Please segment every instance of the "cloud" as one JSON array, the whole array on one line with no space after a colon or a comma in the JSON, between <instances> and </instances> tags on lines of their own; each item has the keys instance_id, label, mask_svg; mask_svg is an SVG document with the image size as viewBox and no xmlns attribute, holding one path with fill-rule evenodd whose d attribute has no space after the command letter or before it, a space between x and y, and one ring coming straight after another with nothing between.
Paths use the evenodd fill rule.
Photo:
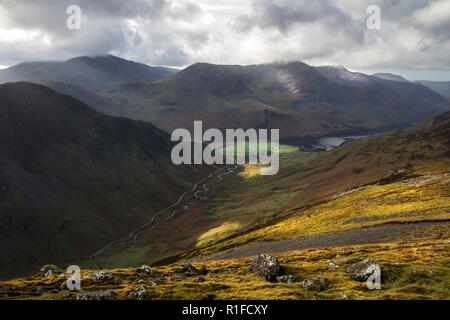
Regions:
<instances>
[{"instance_id":1,"label":"cloud","mask_svg":"<svg viewBox=\"0 0 450 320\"><path fill-rule=\"evenodd\" d=\"M313 64L341 64L351 68L421 68L450 69L450 24L450 0L319 0L315 1L301 0L203 0L199 1L183 0L67 0L51 1L0 0L0 66L27 60L67 59L75 56L110 53L149 64L158 65L185 66L198 61L227 64L248 64L287 60L301 60ZM70 30L65 27L67 17L66 8L73 4L81 6L83 19L81 30ZM373 4L380 6L382 26L380 30L368 30L366 26L367 7Z\"/></svg>"}]
</instances>

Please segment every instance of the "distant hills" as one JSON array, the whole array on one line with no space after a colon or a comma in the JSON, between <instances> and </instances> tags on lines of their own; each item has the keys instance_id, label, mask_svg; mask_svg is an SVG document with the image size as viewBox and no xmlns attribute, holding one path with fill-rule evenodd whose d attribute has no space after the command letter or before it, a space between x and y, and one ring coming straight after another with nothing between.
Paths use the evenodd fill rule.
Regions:
<instances>
[{"instance_id":1,"label":"distant hills","mask_svg":"<svg viewBox=\"0 0 450 320\"><path fill-rule=\"evenodd\" d=\"M450 101L450 81L445 82L427 81L417 81L421 84L429 88L438 93L444 97L449 101Z\"/></svg>"},{"instance_id":2,"label":"distant hills","mask_svg":"<svg viewBox=\"0 0 450 320\"><path fill-rule=\"evenodd\" d=\"M44 86L23 82L0 84L0 182L0 279L28 273L50 260L56 263L69 263L76 259L84 258L111 241L121 238L133 227L147 221L155 212L164 207L201 177L214 168L205 169L201 166L174 166L170 159L171 144L169 135L148 123L103 115L70 96L59 94Z\"/></svg>"},{"instance_id":3,"label":"distant hills","mask_svg":"<svg viewBox=\"0 0 450 320\"><path fill-rule=\"evenodd\" d=\"M169 77L152 83L132 82L112 83L98 92L98 96L114 100L108 106L110 113L151 122L163 129L169 131L179 127L191 127L194 120L203 120L205 127L228 128L280 128L281 138L300 137L311 135L341 134L375 130L408 125L437 115L449 109L449 104L441 95L420 84L386 80L362 74L352 73L343 68L323 67L316 68L300 62L245 66L226 66L201 63L195 64ZM96 105L98 109L103 108L100 103Z\"/></svg>"},{"instance_id":4,"label":"distant hills","mask_svg":"<svg viewBox=\"0 0 450 320\"><path fill-rule=\"evenodd\" d=\"M110 82L116 82L133 80L137 80L145 82L150 82L164 78L176 72L176 69L161 67L151 67L147 65L130 61L111 55L88 57L86 56L74 58L63 62L32 62L22 63L0 71L0 82L26 81L39 83L54 82L68 82L89 90L95 90Z\"/></svg>"},{"instance_id":5,"label":"distant hills","mask_svg":"<svg viewBox=\"0 0 450 320\"><path fill-rule=\"evenodd\" d=\"M202 120L205 128L279 128L282 139L295 141L304 137L368 132L408 126L450 110L449 101L444 97L447 93L445 84L414 83L393 74L377 74L372 76L348 71L343 67L313 67L301 62L279 63L246 66L197 63L179 72L172 69L151 67L112 56L96 57L79 57L61 63L47 62L25 63L0 71L0 79L11 81L20 79L41 83L61 93L70 95L106 114L150 122L168 132L180 127L191 129L194 120Z\"/></svg>"}]
</instances>

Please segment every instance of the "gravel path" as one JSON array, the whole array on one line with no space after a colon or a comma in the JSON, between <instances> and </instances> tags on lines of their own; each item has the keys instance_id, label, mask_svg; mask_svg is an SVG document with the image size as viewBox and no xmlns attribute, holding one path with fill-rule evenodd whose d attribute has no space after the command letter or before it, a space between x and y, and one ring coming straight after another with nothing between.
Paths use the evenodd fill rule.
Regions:
<instances>
[{"instance_id":1,"label":"gravel path","mask_svg":"<svg viewBox=\"0 0 450 320\"><path fill-rule=\"evenodd\" d=\"M390 223L359 229L350 230L321 235L304 237L288 240L272 242L266 241L257 242L246 246L215 253L210 255L195 258L191 261L207 261L216 260L237 259L252 256L263 253L270 253L285 252L315 248L333 247L377 243L385 241L393 237L397 237L407 232L416 231L428 227L438 225L445 226L450 228L450 221L444 221L440 222L423 222L403 224L397 223Z\"/></svg>"}]
</instances>

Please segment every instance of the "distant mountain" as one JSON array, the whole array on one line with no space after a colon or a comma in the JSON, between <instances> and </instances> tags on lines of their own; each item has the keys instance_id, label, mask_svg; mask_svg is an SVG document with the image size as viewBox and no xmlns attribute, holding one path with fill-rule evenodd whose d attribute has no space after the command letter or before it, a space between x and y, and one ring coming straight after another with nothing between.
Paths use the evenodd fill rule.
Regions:
<instances>
[{"instance_id":1,"label":"distant mountain","mask_svg":"<svg viewBox=\"0 0 450 320\"><path fill-rule=\"evenodd\" d=\"M59 81L72 83L90 90L95 90L104 85L111 82L137 80L145 82L150 82L161 79L175 73L177 70L169 68L159 67L151 67L147 65L130 61L111 55L88 57L86 56L74 58L63 62L34 62L22 63L0 71L0 82L26 81L40 83L51 81Z\"/></svg>"},{"instance_id":2,"label":"distant mountain","mask_svg":"<svg viewBox=\"0 0 450 320\"><path fill-rule=\"evenodd\" d=\"M179 127L190 128L194 120L203 120L205 127L226 128L280 128L280 133L283 138L368 131L408 125L435 116L449 109L449 104L442 96L422 85L408 82L392 81L359 73L353 73L341 67L313 67L301 62L243 66L214 65L203 63L197 63L169 77L149 84L135 81L109 84L96 93L113 102L108 104L109 113L151 122L161 128L169 131ZM102 110L102 106L98 103L95 108Z\"/></svg>"},{"instance_id":3,"label":"distant mountain","mask_svg":"<svg viewBox=\"0 0 450 320\"><path fill-rule=\"evenodd\" d=\"M444 82L432 81L427 81L423 80L417 82L425 86L438 93L444 97L449 101L450 101L450 81Z\"/></svg>"},{"instance_id":4,"label":"distant mountain","mask_svg":"<svg viewBox=\"0 0 450 320\"><path fill-rule=\"evenodd\" d=\"M0 84L0 279L28 273L48 261L56 263L67 263L88 256L109 242L121 238L137 225L147 221L154 213L168 204L213 168L173 165L170 158L171 143L169 135L148 123L103 115L70 96L59 94L44 86L23 82Z\"/></svg>"},{"instance_id":5,"label":"distant mountain","mask_svg":"<svg viewBox=\"0 0 450 320\"><path fill-rule=\"evenodd\" d=\"M376 73L372 75L374 76L381 79L388 80L397 81L408 82L408 80L399 75L388 73Z\"/></svg>"}]
</instances>

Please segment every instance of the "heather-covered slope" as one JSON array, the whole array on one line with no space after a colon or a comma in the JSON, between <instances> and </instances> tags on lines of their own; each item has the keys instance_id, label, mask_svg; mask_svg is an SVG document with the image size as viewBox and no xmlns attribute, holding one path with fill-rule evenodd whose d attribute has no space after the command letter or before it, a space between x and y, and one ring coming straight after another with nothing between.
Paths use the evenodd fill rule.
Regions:
<instances>
[{"instance_id":1,"label":"heather-covered slope","mask_svg":"<svg viewBox=\"0 0 450 320\"><path fill-rule=\"evenodd\" d=\"M120 238L138 224L145 222L159 209L164 207L185 190L192 187L192 183L207 174L209 169L173 165L170 159L170 137L162 131L147 123L102 115L74 98L59 94L44 86L22 82L0 85L0 279L33 272L37 266L50 260L60 263L66 263L86 257L110 241Z\"/></svg>"}]
</instances>

